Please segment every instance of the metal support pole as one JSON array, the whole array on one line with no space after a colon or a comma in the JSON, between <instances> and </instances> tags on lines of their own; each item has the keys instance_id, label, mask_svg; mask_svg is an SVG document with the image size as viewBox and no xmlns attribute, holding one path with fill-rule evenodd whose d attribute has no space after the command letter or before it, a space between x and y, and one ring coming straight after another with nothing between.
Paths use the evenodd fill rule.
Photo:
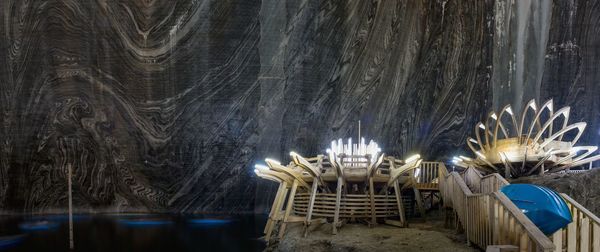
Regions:
<instances>
[{"instance_id":1,"label":"metal support pole","mask_svg":"<svg viewBox=\"0 0 600 252\"><path fill-rule=\"evenodd\" d=\"M67 164L68 172L68 198L69 210L68 208L69 214L69 247L72 251L74 248L74 243L73 228L73 224L72 193L72 166L71 164Z\"/></svg>"}]
</instances>

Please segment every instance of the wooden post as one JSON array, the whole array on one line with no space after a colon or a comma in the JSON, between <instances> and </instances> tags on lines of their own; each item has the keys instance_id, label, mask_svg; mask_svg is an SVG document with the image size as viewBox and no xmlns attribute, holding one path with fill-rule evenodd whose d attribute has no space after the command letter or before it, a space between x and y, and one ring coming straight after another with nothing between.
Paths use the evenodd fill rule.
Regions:
<instances>
[{"instance_id":1,"label":"wooden post","mask_svg":"<svg viewBox=\"0 0 600 252\"><path fill-rule=\"evenodd\" d=\"M417 203L417 206L421 215L421 217L424 221L426 218L425 213L425 209L423 203L422 194L421 196L420 190L416 189L416 184L413 188L414 196L415 194L415 199ZM431 196L433 199L433 194L432 193ZM432 207L433 205L433 200L432 198Z\"/></svg>"},{"instance_id":2,"label":"wooden post","mask_svg":"<svg viewBox=\"0 0 600 252\"><path fill-rule=\"evenodd\" d=\"M74 244L73 223L73 219L72 198L72 164L68 163L70 164L67 164L68 172L68 189L69 219L69 247L72 251L74 248Z\"/></svg>"},{"instance_id":3,"label":"wooden post","mask_svg":"<svg viewBox=\"0 0 600 252\"><path fill-rule=\"evenodd\" d=\"M561 229L557 231L552 235L553 244L555 245L555 251L558 252L562 252L563 250L563 229Z\"/></svg>"},{"instance_id":4,"label":"wooden post","mask_svg":"<svg viewBox=\"0 0 600 252\"><path fill-rule=\"evenodd\" d=\"M315 177L313 180L310 197L307 214L305 224L304 237L306 237L308 233L308 229L311 224L312 214L317 193L318 183L318 179Z\"/></svg>"},{"instance_id":5,"label":"wooden post","mask_svg":"<svg viewBox=\"0 0 600 252\"><path fill-rule=\"evenodd\" d=\"M571 252L572 251L576 251L577 245L577 226L578 228L577 222L578 218L577 213L577 211L573 211L572 216L572 222L568 224L567 229L567 251Z\"/></svg>"},{"instance_id":6,"label":"wooden post","mask_svg":"<svg viewBox=\"0 0 600 252\"><path fill-rule=\"evenodd\" d=\"M465 222L465 227L464 227L466 235L467 245L470 246L471 244L469 232L471 231L470 226L469 228L470 223L469 218L470 220L469 206L468 201L468 197L469 196L465 195L464 207L466 212L465 217L466 215Z\"/></svg>"},{"instance_id":7,"label":"wooden post","mask_svg":"<svg viewBox=\"0 0 600 252\"><path fill-rule=\"evenodd\" d=\"M289 184L288 186L287 182L283 182L284 188L281 195L278 200L275 206L272 206L275 208L273 220L267 228L265 239L267 243L268 245L269 243L271 234L277 221L280 219L280 213L282 209L282 206L285 200L288 190Z\"/></svg>"},{"instance_id":8,"label":"wooden post","mask_svg":"<svg viewBox=\"0 0 600 252\"><path fill-rule=\"evenodd\" d=\"M403 227L406 227L407 225L405 215L405 211L404 211L402 199L400 187L398 180L395 180L394 183L394 189L396 197L398 208L400 221Z\"/></svg>"},{"instance_id":9,"label":"wooden post","mask_svg":"<svg viewBox=\"0 0 600 252\"><path fill-rule=\"evenodd\" d=\"M293 203L295 195L298 185L298 181L296 178L293 182L291 191L288 200L286 208L285 213L279 232L279 239L283 238L289 216L293 208Z\"/></svg>"},{"instance_id":10,"label":"wooden post","mask_svg":"<svg viewBox=\"0 0 600 252\"><path fill-rule=\"evenodd\" d=\"M280 183L274 200L270 211L267 223L265 226L263 233L267 234L266 233L268 228L274 220L275 216L274 216L276 205L277 207L277 202L278 202L281 195L285 189L285 186L283 182L281 183Z\"/></svg>"},{"instance_id":11,"label":"wooden post","mask_svg":"<svg viewBox=\"0 0 600 252\"><path fill-rule=\"evenodd\" d=\"M579 233L580 239L580 243L579 250L582 251L590 251L590 219L584 216L582 220L581 218L580 229L580 235Z\"/></svg>"},{"instance_id":12,"label":"wooden post","mask_svg":"<svg viewBox=\"0 0 600 252\"><path fill-rule=\"evenodd\" d=\"M376 218L375 203L374 186L373 177L370 177L369 180L369 192L370 196L371 212L371 225L375 225L376 223Z\"/></svg>"},{"instance_id":13,"label":"wooden post","mask_svg":"<svg viewBox=\"0 0 600 252\"><path fill-rule=\"evenodd\" d=\"M337 226L339 222L339 218L341 201L343 178L341 174L338 177L336 193L336 201L334 217L333 226L333 234L337 234Z\"/></svg>"},{"instance_id":14,"label":"wooden post","mask_svg":"<svg viewBox=\"0 0 600 252\"><path fill-rule=\"evenodd\" d=\"M594 223L592 229L593 234L592 243L592 248L594 252L600 252L600 224L598 223Z\"/></svg>"}]
</instances>

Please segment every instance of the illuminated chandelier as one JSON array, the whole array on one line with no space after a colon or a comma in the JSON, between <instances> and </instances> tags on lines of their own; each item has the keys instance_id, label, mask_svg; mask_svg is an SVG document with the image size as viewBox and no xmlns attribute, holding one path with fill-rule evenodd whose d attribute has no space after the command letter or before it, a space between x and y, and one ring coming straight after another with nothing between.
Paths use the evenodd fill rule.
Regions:
<instances>
[{"instance_id":1,"label":"illuminated chandelier","mask_svg":"<svg viewBox=\"0 0 600 252\"><path fill-rule=\"evenodd\" d=\"M555 112L552 100L545 102L541 107L537 107L535 100L531 100L527 105L517 120L509 104L498 113L490 112L484 123L480 122L475 126L475 138L468 137L467 144L476 156L471 158L463 156L454 157L453 164L464 167L473 167L485 172L499 172L507 177L516 177L564 171L600 159L600 155L590 156L599 148L595 146L575 146L586 126L585 122L569 124L570 107L564 107Z\"/></svg>"},{"instance_id":2,"label":"illuminated chandelier","mask_svg":"<svg viewBox=\"0 0 600 252\"><path fill-rule=\"evenodd\" d=\"M275 227L279 223L279 239L284 235L287 223L294 222L305 222L305 235L311 223L318 220L331 221L333 235L345 220L363 220L373 225L380 219L390 222L389 218L398 218L397 225L406 226L401 189L412 188L418 192L417 186L437 186L440 176L444 176L446 168L429 165L423 172L420 167L422 160L418 154L403 160L384 155L377 143L371 140L367 143L363 137L359 141L354 144L351 138L344 142L341 138L331 142L331 146L326 150L326 154L306 158L295 152L290 152L291 161L287 166L271 158L265 159L266 165L256 164L254 172L258 177L279 183L279 187L269 215L269 219L265 228L265 238L268 242ZM421 200L418 208L424 213ZM418 176L423 174L428 176Z\"/></svg>"}]
</instances>

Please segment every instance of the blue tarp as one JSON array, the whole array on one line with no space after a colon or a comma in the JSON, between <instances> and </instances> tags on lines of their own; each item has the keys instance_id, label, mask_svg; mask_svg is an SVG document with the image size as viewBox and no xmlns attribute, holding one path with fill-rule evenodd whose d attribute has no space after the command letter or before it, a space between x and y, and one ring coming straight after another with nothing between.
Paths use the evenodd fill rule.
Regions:
<instances>
[{"instance_id":1,"label":"blue tarp","mask_svg":"<svg viewBox=\"0 0 600 252\"><path fill-rule=\"evenodd\" d=\"M566 226L573 221L569 208L563 198L555 192L545 187L529 184L511 184L501 188L500 191L504 193L544 234L549 235Z\"/></svg>"}]
</instances>

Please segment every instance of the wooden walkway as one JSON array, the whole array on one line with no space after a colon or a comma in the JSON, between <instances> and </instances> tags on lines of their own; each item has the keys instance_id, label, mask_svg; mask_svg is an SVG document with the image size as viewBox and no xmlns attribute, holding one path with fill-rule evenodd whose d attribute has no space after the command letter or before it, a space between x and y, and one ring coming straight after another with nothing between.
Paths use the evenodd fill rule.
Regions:
<instances>
[{"instance_id":1,"label":"wooden walkway","mask_svg":"<svg viewBox=\"0 0 600 252\"><path fill-rule=\"evenodd\" d=\"M498 190L501 186L509 184L498 172L483 177L476 169L470 168L461 173L453 172L440 181L440 188L445 207L453 209L461 226L466 234L468 242L484 249L492 245L514 245L521 251L566 251L570 252L581 251L586 251L600 252L600 219L568 196L561 194L570 208L573 218L573 222L563 229L550 236L546 236L506 196Z\"/></svg>"}]
</instances>

